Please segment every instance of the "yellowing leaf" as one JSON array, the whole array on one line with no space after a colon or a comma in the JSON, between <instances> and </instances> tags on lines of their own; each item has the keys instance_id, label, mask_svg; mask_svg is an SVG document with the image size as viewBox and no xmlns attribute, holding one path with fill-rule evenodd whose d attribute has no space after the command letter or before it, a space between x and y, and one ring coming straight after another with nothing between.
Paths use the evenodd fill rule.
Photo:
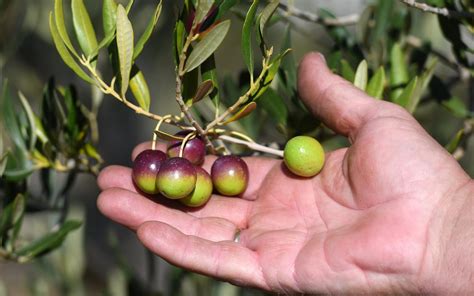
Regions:
<instances>
[{"instance_id":1,"label":"yellowing leaf","mask_svg":"<svg viewBox=\"0 0 474 296\"><path fill-rule=\"evenodd\" d=\"M248 115L256 109L257 105L255 102L250 102L250 103L246 105L241 109L234 115L226 121L223 123L225 124L232 123L230 122L236 121L247 116Z\"/></svg>"}]
</instances>

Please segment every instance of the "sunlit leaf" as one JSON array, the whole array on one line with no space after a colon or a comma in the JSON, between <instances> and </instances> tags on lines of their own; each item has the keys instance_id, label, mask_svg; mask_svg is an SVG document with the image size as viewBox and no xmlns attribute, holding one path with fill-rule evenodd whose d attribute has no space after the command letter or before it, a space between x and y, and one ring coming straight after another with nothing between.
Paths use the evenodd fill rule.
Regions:
<instances>
[{"instance_id":1,"label":"sunlit leaf","mask_svg":"<svg viewBox=\"0 0 474 296\"><path fill-rule=\"evenodd\" d=\"M241 48L245 64L247 65L248 70L251 75L253 75L254 67L254 62L252 44L252 33L254 28L255 18L259 2L259 0L254 0L246 16L243 26L242 31L241 44Z\"/></svg>"},{"instance_id":2,"label":"sunlit leaf","mask_svg":"<svg viewBox=\"0 0 474 296\"><path fill-rule=\"evenodd\" d=\"M157 23L161 13L162 7L162 1L160 1L155 10L153 15L148 24L144 32L138 41L134 48L133 55L133 60L134 60L139 56L143 49L145 45L148 41Z\"/></svg>"},{"instance_id":3,"label":"sunlit leaf","mask_svg":"<svg viewBox=\"0 0 474 296\"><path fill-rule=\"evenodd\" d=\"M48 234L31 243L20 249L16 253L16 255L23 258L22 262L23 261L27 261L33 258L47 253L55 249L61 245L71 231L73 231L80 227L82 223L79 221L71 220L65 222L59 229Z\"/></svg>"},{"instance_id":4,"label":"sunlit leaf","mask_svg":"<svg viewBox=\"0 0 474 296\"><path fill-rule=\"evenodd\" d=\"M212 80L205 80L200 84L192 101L194 103L196 103L203 99L205 97L209 95L212 91L214 86Z\"/></svg>"},{"instance_id":5,"label":"sunlit leaf","mask_svg":"<svg viewBox=\"0 0 474 296\"><path fill-rule=\"evenodd\" d=\"M392 88L391 96L392 100L400 96L402 91L401 87L403 87L409 81L409 77L407 61L404 53L399 43L395 43L392 48L390 54L390 62L391 66L390 71L390 85Z\"/></svg>"},{"instance_id":6,"label":"sunlit leaf","mask_svg":"<svg viewBox=\"0 0 474 296\"><path fill-rule=\"evenodd\" d=\"M145 78L142 71L137 67L133 72L132 77L130 81L130 89L140 107L146 111L149 111L151 98L149 89Z\"/></svg>"},{"instance_id":7,"label":"sunlit leaf","mask_svg":"<svg viewBox=\"0 0 474 296\"><path fill-rule=\"evenodd\" d=\"M466 118L469 114L469 110L464 102L458 97L453 97L448 100L442 102L441 104L447 109L455 116L459 118Z\"/></svg>"},{"instance_id":8,"label":"sunlit leaf","mask_svg":"<svg viewBox=\"0 0 474 296\"><path fill-rule=\"evenodd\" d=\"M28 101L21 91L18 94L24 111L27 116L30 128L29 151L33 150L35 146L37 138L36 127L35 115Z\"/></svg>"},{"instance_id":9,"label":"sunlit leaf","mask_svg":"<svg viewBox=\"0 0 474 296\"><path fill-rule=\"evenodd\" d=\"M200 65L215 52L224 39L230 27L230 20L226 20L213 27L211 31L199 42L196 45L186 61L184 71L187 72L191 71L196 68Z\"/></svg>"},{"instance_id":10,"label":"sunlit leaf","mask_svg":"<svg viewBox=\"0 0 474 296\"><path fill-rule=\"evenodd\" d=\"M381 99L383 95L383 91L385 86L385 72L383 66L381 66L376 72L370 80L367 87L366 91L368 95L378 99Z\"/></svg>"},{"instance_id":11,"label":"sunlit leaf","mask_svg":"<svg viewBox=\"0 0 474 296\"><path fill-rule=\"evenodd\" d=\"M129 13L134 4L134 0L129 0L129 1L126 7L125 8L127 14Z\"/></svg>"},{"instance_id":12,"label":"sunlit leaf","mask_svg":"<svg viewBox=\"0 0 474 296\"><path fill-rule=\"evenodd\" d=\"M129 85L130 74L132 66L133 51L134 43L134 37L132 25L127 16L127 12L122 5L119 5L117 9L117 45L119 60L120 67L121 87L121 94L124 98Z\"/></svg>"},{"instance_id":13,"label":"sunlit leaf","mask_svg":"<svg viewBox=\"0 0 474 296\"><path fill-rule=\"evenodd\" d=\"M452 154L452 152L453 154L456 150L460 145L462 141L465 137L466 133L464 128L460 130L459 130L451 140L445 147L448 152Z\"/></svg>"},{"instance_id":14,"label":"sunlit leaf","mask_svg":"<svg viewBox=\"0 0 474 296\"><path fill-rule=\"evenodd\" d=\"M95 84L94 80L87 75L77 63L74 59L65 45L62 40L59 34L55 24L53 20L53 15L54 14L50 13L49 23L51 35L52 35L53 41L57 50L65 64L71 69L82 79L91 84Z\"/></svg>"},{"instance_id":15,"label":"sunlit leaf","mask_svg":"<svg viewBox=\"0 0 474 296\"><path fill-rule=\"evenodd\" d=\"M76 33L77 39L82 50L87 57L97 48L98 44L94 28L91 21L89 14L82 0L72 0L71 4L73 21L74 27Z\"/></svg>"},{"instance_id":16,"label":"sunlit leaf","mask_svg":"<svg viewBox=\"0 0 474 296\"><path fill-rule=\"evenodd\" d=\"M77 57L78 57L78 55L75 49L72 44L68 34L64 19L63 4L62 0L55 0L54 6L54 10L55 22L57 30L61 39L69 50Z\"/></svg>"},{"instance_id":17,"label":"sunlit leaf","mask_svg":"<svg viewBox=\"0 0 474 296\"><path fill-rule=\"evenodd\" d=\"M368 73L368 67L367 62L368 61L364 60L358 65L355 75L354 81L354 85L358 88L365 91L366 87L367 87Z\"/></svg>"},{"instance_id":18,"label":"sunlit leaf","mask_svg":"<svg viewBox=\"0 0 474 296\"><path fill-rule=\"evenodd\" d=\"M247 116L256 109L257 105L255 102L251 102L249 103L243 107L237 112L227 120L222 124L227 124L238 120L243 118Z\"/></svg>"},{"instance_id":19,"label":"sunlit leaf","mask_svg":"<svg viewBox=\"0 0 474 296\"><path fill-rule=\"evenodd\" d=\"M423 74L419 77L417 85L415 89L411 98L406 107L407 109L410 113L414 113L419 103L424 92L425 92L434 73L435 68L437 64L437 59L432 59L427 62L427 67Z\"/></svg>"}]
</instances>

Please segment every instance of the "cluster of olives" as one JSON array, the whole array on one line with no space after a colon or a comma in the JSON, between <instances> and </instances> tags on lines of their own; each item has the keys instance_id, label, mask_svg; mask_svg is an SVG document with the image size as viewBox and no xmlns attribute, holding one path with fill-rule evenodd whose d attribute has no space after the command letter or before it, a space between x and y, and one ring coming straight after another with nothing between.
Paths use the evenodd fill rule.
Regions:
<instances>
[{"instance_id":1,"label":"cluster of olives","mask_svg":"<svg viewBox=\"0 0 474 296\"><path fill-rule=\"evenodd\" d=\"M134 162L132 173L133 181L140 190L148 194L161 194L170 199L176 199L189 207L199 207L206 203L212 194L214 189L220 194L228 196L236 196L242 194L247 187L249 176L248 167L244 160L237 156L231 155L221 156L216 159L211 168L211 175L200 166L204 163L206 152L206 146L200 138L196 137L186 142L181 154L182 140L169 141L167 153L157 150L145 150L138 155ZM313 138L305 136L297 136L288 141L284 150L284 163L289 170L296 175L303 177L312 177L319 173L323 167L325 159L324 150L320 143ZM184 136L187 134L182 132L177 136Z\"/></svg>"},{"instance_id":2,"label":"cluster of olives","mask_svg":"<svg viewBox=\"0 0 474 296\"><path fill-rule=\"evenodd\" d=\"M180 153L182 142L178 140L169 142L166 155L163 151L149 149L142 152L137 156L133 164L132 175L133 181L140 190L148 194L161 194L170 199L175 199L190 207L199 207L206 203L212 194L214 188L222 195L231 196L239 195L245 191L248 183L248 168L245 162L240 157L231 155L223 156L216 159L212 166L210 174L200 166L204 163L206 152L205 144L201 139L196 137L186 142L181 158Z\"/></svg>"}]
</instances>

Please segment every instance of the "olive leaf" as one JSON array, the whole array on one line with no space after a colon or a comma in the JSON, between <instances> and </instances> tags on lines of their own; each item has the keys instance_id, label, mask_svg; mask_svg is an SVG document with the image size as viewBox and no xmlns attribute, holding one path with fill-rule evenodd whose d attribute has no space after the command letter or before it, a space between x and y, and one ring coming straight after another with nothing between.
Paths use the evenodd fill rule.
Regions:
<instances>
[{"instance_id":1,"label":"olive leaf","mask_svg":"<svg viewBox=\"0 0 474 296\"><path fill-rule=\"evenodd\" d=\"M212 55L200 66L202 80L206 81L207 80L211 80L213 85L212 90L208 95L209 95L216 108L218 108L220 102L219 89L219 85L216 68L215 60L214 55Z\"/></svg>"},{"instance_id":2,"label":"olive leaf","mask_svg":"<svg viewBox=\"0 0 474 296\"><path fill-rule=\"evenodd\" d=\"M430 81L434 73L435 68L437 64L437 59L432 59L427 62L427 68L420 77L419 76L418 82L410 99L407 103L406 108L410 113L414 113L421 99L421 97L427 88Z\"/></svg>"},{"instance_id":3,"label":"olive leaf","mask_svg":"<svg viewBox=\"0 0 474 296\"><path fill-rule=\"evenodd\" d=\"M145 78L142 71L136 66L134 66L133 74L130 80L130 88L136 100L140 107L146 111L149 111L151 98L149 88Z\"/></svg>"},{"instance_id":4,"label":"olive leaf","mask_svg":"<svg viewBox=\"0 0 474 296\"><path fill-rule=\"evenodd\" d=\"M139 56L150 37L157 23L161 13L162 7L162 1L160 0L160 1L155 10L152 17L147 26L144 32L138 41L134 48L133 56L133 60L134 60Z\"/></svg>"},{"instance_id":5,"label":"olive leaf","mask_svg":"<svg viewBox=\"0 0 474 296\"><path fill-rule=\"evenodd\" d=\"M354 80L354 85L358 88L365 91L366 87L367 87L368 73L368 67L367 62L368 61L364 60L358 65L355 75Z\"/></svg>"},{"instance_id":6,"label":"olive leaf","mask_svg":"<svg viewBox=\"0 0 474 296\"><path fill-rule=\"evenodd\" d=\"M18 94L19 98L28 120L30 128L29 150L32 151L35 147L37 136L36 129L37 131L36 124L35 115L28 101L21 91Z\"/></svg>"},{"instance_id":7,"label":"olive leaf","mask_svg":"<svg viewBox=\"0 0 474 296\"><path fill-rule=\"evenodd\" d=\"M0 135L0 177L2 176L5 169L7 160L8 152L4 152L4 149L3 136Z\"/></svg>"},{"instance_id":8,"label":"olive leaf","mask_svg":"<svg viewBox=\"0 0 474 296\"><path fill-rule=\"evenodd\" d=\"M89 14L82 0L72 0L71 5L73 21L74 27L79 44L82 50L87 57L97 48L98 44L94 28L91 21Z\"/></svg>"},{"instance_id":9,"label":"olive leaf","mask_svg":"<svg viewBox=\"0 0 474 296\"><path fill-rule=\"evenodd\" d=\"M10 230L16 226L23 216L25 205L25 199L24 195L19 193L5 206L0 217L0 238L2 245L9 245L12 243L9 236L11 235Z\"/></svg>"},{"instance_id":10,"label":"olive leaf","mask_svg":"<svg viewBox=\"0 0 474 296\"><path fill-rule=\"evenodd\" d=\"M355 79L355 72L347 60L343 59L341 61L341 75L347 80L351 82L353 82Z\"/></svg>"},{"instance_id":11,"label":"olive leaf","mask_svg":"<svg viewBox=\"0 0 474 296\"><path fill-rule=\"evenodd\" d=\"M195 18L194 23L199 23L203 20L210 10L212 6L214 1L212 0L198 0L198 4L197 5Z\"/></svg>"},{"instance_id":12,"label":"olive leaf","mask_svg":"<svg viewBox=\"0 0 474 296\"><path fill-rule=\"evenodd\" d=\"M80 227L82 223L79 221L73 220L69 220L64 223L59 229L48 234L36 240L25 246L16 252L17 256L21 257L21 262L25 262L30 260L35 257L45 254L55 249L61 245L71 231L73 231Z\"/></svg>"},{"instance_id":13,"label":"olive leaf","mask_svg":"<svg viewBox=\"0 0 474 296\"><path fill-rule=\"evenodd\" d=\"M400 87L404 86L409 81L409 77L407 61L405 54L402 49L400 43L395 43L392 48L390 52L390 85L392 89L391 96L391 100L398 98L403 91Z\"/></svg>"},{"instance_id":14,"label":"olive leaf","mask_svg":"<svg viewBox=\"0 0 474 296\"><path fill-rule=\"evenodd\" d=\"M276 91L271 88L268 88L259 100L259 106L268 113L270 120L276 125L279 130L285 130L287 124L288 116L288 108L284 100Z\"/></svg>"},{"instance_id":15,"label":"olive leaf","mask_svg":"<svg viewBox=\"0 0 474 296\"><path fill-rule=\"evenodd\" d=\"M115 0L104 0L103 3L102 13L103 23L103 27L105 36L109 36L110 34L114 34L116 27L116 13L118 5Z\"/></svg>"},{"instance_id":16,"label":"olive leaf","mask_svg":"<svg viewBox=\"0 0 474 296\"><path fill-rule=\"evenodd\" d=\"M403 90L401 94L393 101L396 103L401 106L405 108L407 108L408 105L413 95L418 83L418 76L415 76L408 84Z\"/></svg>"},{"instance_id":17,"label":"olive leaf","mask_svg":"<svg viewBox=\"0 0 474 296\"><path fill-rule=\"evenodd\" d=\"M252 34L254 26L257 9L259 4L259 0L254 0L246 16L243 26L242 31L241 44L241 48L245 63L247 67L250 74L253 75L254 69L254 62L252 44Z\"/></svg>"},{"instance_id":18,"label":"olive leaf","mask_svg":"<svg viewBox=\"0 0 474 296\"><path fill-rule=\"evenodd\" d=\"M59 35L66 46L72 53L74 56L78 57L77 51L75 49L72 44L68 34L67 32L67 28L65 24L64 17L63 4L62 0L55 0L54 7L55 22Z\"/></svg>"},{"instance_id":19,"label":"olive leaf","mask_svg":"<svg viewBox=\"0 0 474 296\"><path fill-rule=\"evenodd\" d=\"M212 80L204 80L199 86L192 100L192 103L196 103L200 101L205 97L207 96L213 91L214 85Z\"/></svg>"},{"instance_id":20,"label":"olive leaf","mask_svg":"<svg viewBox=\"0 0 474 296\"><path fill-rule=\"evenodd\" d=\"M464 102L458 97L454 96L448 100L442 101L441 105L451 112L455 117L461 118L465 118L470 115L469 114L469 110Z\"/></svg>"},{"instance_id":21,"label":"olive leaf","mask_svg":"<svg viewBox=\"0 0 474 296\"><path fill-rule=\"evenodd\" d=\"M226 20L213 27L211 31L205 35L205 37L199 42L196 45L186 61L184 72L189 72L195 69L200 65L215 52L226 36L228 31L230 27L230 20Z\"/></svg>"},{"instance_id":22,"label":"olive leaf","mask_svg":"<svg viewBox=\"0 0 474 296\"><path fill-rule=\"evenodd\" d=\"M258 17L259 27L259 33L260 49L261 47L263 54L266 48L264 37L264 30L268 21L272 16L278 7L280 1L278 0L271 0L271 1L262 11Z\"/></svg>"},{"instance_id":23,"label":"olive leaf","mask_svg":"<svg viewBox=\"0 0 474 296\"><path fill-rule=\"evenodd\" d=\"M2 118L3 125L8 132L10 138L16 146L22 151L27 151L26 145L22 135L21 128L17 119L17 113L14 107L11 95L8 89L8 82L5 80L3 84L3 90L1 103L2 103L0 110L2 113L1 119Z\"/></svg>"},{"instance_id":24,"label":"olive leaf","mask_svg":"<svg viewBox=\"0 0 474 296\"><path fill-rule=\"evenodd\" d=\"M60 36L55 23L53 20L53 14L51 11L49 19L49 25L52 38L56 48L59 54L66 65L72 70L82 79L91 84L95 84L94 80L85 73L82 69L77 63L65 45Z\"/></svg>"},{"instance_id":25,"label":"olive leaf","mask_svg":"<svg viewBox=\"0 0 474 296\"><path fill-rule=\"evenodd\" d=\"M183 137L182 137L174 135L164 132L160 130L155 130L154 132L158 138L159 138L165 141L177 141L175 140L181 141L185 138Z\"/></svg>"},{"instance_id":26,"label":"olive leaf","mask_svg":"<svg viewBox=\"0 0 474 296\"><path fill-rule=\"evenodd\" d=\"M381 99L382 97L385 84L385 72L383 66L381 66L370 80L367 87L366 91L368 95L378 99Z\"/></svg>"},{"instance_id":27,"label":"olive leaf","mask_svg":"<svg viewBox=\"0 0 474 296\"><path fill-rule=\"evenodd\" d=\"M257 106L257 103L253 102L251 102L249 103L243 107L237 112L222 124L228 124L232 122L236 121L243 118L247 116L255 110Z\"/></svg>"},{"instance_id":28,"label":"olive leaf","mask_svg":"<svg viewBox=\"0 0 474 296\"><path fill-rule=\"evenodd\" d=\"M120 67L121 87L121 94L124 99L127 90L129 86L129 82L132 64L134 41L133 27L127 16L127 12L122 5L119 5L117 9L117 45L119 60Z\"/></svg>"}]
</instances>

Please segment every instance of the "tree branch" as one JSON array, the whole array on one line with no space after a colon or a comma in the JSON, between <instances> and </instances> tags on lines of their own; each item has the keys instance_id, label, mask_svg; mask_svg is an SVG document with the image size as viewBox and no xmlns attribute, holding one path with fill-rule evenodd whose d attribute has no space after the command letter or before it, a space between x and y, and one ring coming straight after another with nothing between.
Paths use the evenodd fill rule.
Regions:
<instances>
[{"instance_id":1,"label":"tree branch","mask_svg":"<svg viewBox=\"0 0 474 296\"><path fill-rule=\"evenodd\" d=\"M474 14L468 12L462 11L458 11L450 10L446 8L436 7L431 6L425 3L420 3L415 0L399 0L402 2L406 5L420 10L426 12L430 13L444 16L444 17L461 19L468 18L474 18Z\"/></svg>"},{"instance_id":2,"label":"tree branch","mask_svg":"<svg viewBox=\"0 0 474 296\"><path fill-rule=\"evenodd\" d=\"M347 26L354 25L358 22L359 18L359 14L353 14L332 19L330 18L321 18L320 16L301 10L297 8L292 5L290 5L280 2L279 7L280 9L285 11L288 16L294 16L306 21L320 24L328 26Z\"/></svg>"}]
</instances>

